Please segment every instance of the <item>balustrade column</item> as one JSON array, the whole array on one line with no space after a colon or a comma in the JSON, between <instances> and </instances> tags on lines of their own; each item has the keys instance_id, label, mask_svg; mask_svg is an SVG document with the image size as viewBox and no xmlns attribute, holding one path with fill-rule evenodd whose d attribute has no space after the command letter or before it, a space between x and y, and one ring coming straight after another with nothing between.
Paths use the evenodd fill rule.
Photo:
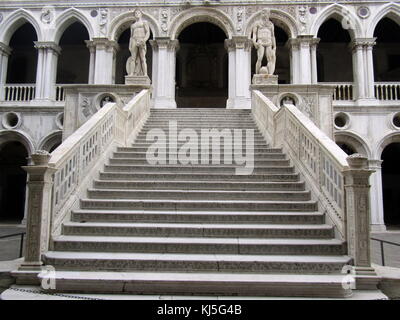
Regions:
<instances>
[{"instance_id":1,"label":"balustrade column","mask_svg":"<svg viewBox=\"0 0 400 320\"><path fill-rule=\"evenodd\" d=\"M4 88L7 80L7 75L8 59L12 51L12 50L9 46L2 43L0 43L0 100L4 100L5 96Z\"/></svg>"},{"instance_id":2,"label":"balustrade column","mask_svg":"<svg viewBox=\"0 0 400 320\"><path fill-rule=\"evenodd\" d=\"M36 76L36 91L35 100L55 100L55 85L56 81L57 65L58 57L61 52L61 48L56 44L52 42L41 42L35 41L35 47L38 51L37 75Z\"/></svg>"},{"instance_id":3,"label":"balustrade column","mask_svg":"<svg viewBox=\"0 0 400 320\"><path fill-rule=\"evenodd\" d=\"M154 107L157 108L176 108L177 106L175 99L176 75L176 53L179 49L179 41L168 38L162 38L160 37L150 41L153 49L153 69L152 76Z\"/></svg>"},{"instance_id":4,"label":"balustrade column","mask_svg":"<svg viewBox=\"0 0 400 320\"><path fill-rule=\"evenodd\" d=\"M355 271L357 288L361 290L360 286L372 284L368 280L368 276L375 276L374 270L371 266L370 247L370 189L369 178L374 171L369 169L368 163L368 159L358 154L355 154L347 158L350 168L344 171L345 182L346 206L346 220L348 255L352 257ZM366 280L366 283L361 281Z\"/></svg>"},{"instance_id":5,"label":"balustrade column","mask_svg":"<svg viewBox=\"0 0 400 320\"><path fill-rule=\"evenodd\" d=\"M251 94L250 90L251 80L251 55L252 41L244 36L236 36L231 39L225 40L225 47L228 52L229 66L228 95L227 108L236 109L251 109Z\"/></svg>"},{"instance_id":6,"label":"balustrade column","mask_svg":"<svg viewBox=\"0 0 400 320\"><path fill-rule=\"evenodd\" d=\"M112 41L106 38L93 38L93 41L86 41L87 46L90 52L89 78L88 82L92 84L111 84L115 83L115 66L116 54L119 48L117 41Z\"/></svg>"}]
</instances>

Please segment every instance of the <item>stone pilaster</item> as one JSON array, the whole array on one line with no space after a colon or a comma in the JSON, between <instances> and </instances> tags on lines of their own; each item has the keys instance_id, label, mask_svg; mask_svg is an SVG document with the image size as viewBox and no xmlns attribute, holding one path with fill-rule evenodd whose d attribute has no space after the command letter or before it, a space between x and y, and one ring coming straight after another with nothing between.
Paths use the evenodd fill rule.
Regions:
<instances>
[{"instance_id":1,"label":"stone pilaster","mask_svg":"<svg viewBox=\"0 0 400 320\"><path fill-rule=\"evenodd\" d=\"M0 43L0 100L4 100L4 86L6 83L7 75L8 59L12 51L12 49L7 45L3 43Z\"/></svg>"},{"instance_id":2,"label":"stone pilaster","mask_svg":"<svg viewBox=\"0 0 400 320\"><path fill-rule=\"evenodd\" d=\"M368 159L359 154L355 154L347 158L349 165L349 169L344 172L345 179L346 207L346 216L348 255L352 257L355 271L357 289L365 288L376 285L376 275L374 270L371 266L370 247L370 189L369 178L374 171L369 169L368 163Z\"/></svg>"},{"instance_id":3,"label":"stone pilaster","mask_svg":"<svg viewBox=\"0 0 400 320\"><path fill-rule=\"evenodd\" d=\"M22 272L24 270L39 271L42 264L41 255L48 250L50 234L51 216L51 198L53 181L51 176L55 173L55 168L49 167L48 162L51 155L44 151L39 151L31 156L34 165L22 167L28 174L28 197L27 232L25 246L25 257L20 269Z\"/></svg>"},{"instance_id":4,"label":"stone pilaster","mask_svg":"<svg viewBox=\"0 0 400 320\"><path fill-rule=\"evenodd\" d=\"M37 75L36 76L36 93L35 100L49 100L51 101L55 99L55 84L56 80L57 68L58 57L61 52L61 48L57 44L53 42L41 42L35 41L35 47L38 51Z\"/></svg>"},{"instance_id":5,"label":"stone pilaster","mask_svg":"<svg viewBox=\"0 0 400 320\"><path fill-rule=\"evenodd\" d=\"M116 54L119 49L119 45L116 41L112 41L106 38L94 38L90 41L86 41L86 44L90 52L89 82L89 83L94 84L111 84L115 83L115 74Z\"/></svg>"},{"instance_id":6,"label":"stone pilaster","mask_svg":"<svg viewBox=\"0 0 400 320\"><path fill-rule=\"evenodd\" d=\"M353 58L353 73L355 89L355 98L358 100L371 100L375 99L374 86L375 81L374 79L374 75L373 56L372 51L373 47L376 43L376 38L358 38L353 40L350 44L350 49L352 50Z\"/></svg>"},{"instance_id":7,"label":"stone pilaster","mask_svg":"<svg viewBox=\"0 0 400 320\"><path fill-rule=\"evenodd\" d=\"M153 49L153 77L152 81L153 85L153 90L154 108L175 108L177 107L175 99L176 74L176 53L179 49L179 41L161 37L150 41Z\"/></svg>"},{"instance_id":8,"label":"stone pilaster","mask_svg":"<svg viewBox=\"0 0 400 320\"><path fill-rule=\"evenodd\" d=\"M251 80L251 55L252 41L248 38L244 36L236 36L231 39L225 40L225 47L228 51L229 65L228 95L227 108L236 109L251 109L251 94L250 90Z\"/></svg>"}]
</instances>

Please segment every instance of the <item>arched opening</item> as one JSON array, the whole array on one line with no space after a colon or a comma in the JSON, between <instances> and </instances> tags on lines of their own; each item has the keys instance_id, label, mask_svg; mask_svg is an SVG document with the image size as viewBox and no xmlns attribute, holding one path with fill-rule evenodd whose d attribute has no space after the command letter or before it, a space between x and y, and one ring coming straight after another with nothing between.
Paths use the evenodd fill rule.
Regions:
<instances>
[{"instance_id":1,"label":"arched opening","mask_svg":"<svg viewBox=\"0 0 400 320\"><path fill-rule=\"evenodd\" d=\"M25 202L26 185L27 173L20 167L27 165L27 161L28 153L23 144L17 141L11 141L5 143L0 146L0 221L17 223L21 222L24 216Z\"/></svg>"},{"instance_id":2,"label":"arched opening","mask_svg":"<svg viewBox=\"0 0 400 320\"><path fill-rule=\"evenodd\" d=\"M37 51L34 46L34 41L37 41L37 35L33 26L29 23L25 23L15 31L10 40L9 46L13 49L8 61L7 76L6 82L10 84L15 84L36 83L37 56L38 57Z\"/></svg>"},{"instance_id":3,"label":"arched opening","mask_svg":"<svg viewBox=\"0 0 400 320\"><path fill-rule=\"evenodd\" d=\"M399 185L400 177L400 167L398 164L400 160L400 143L391 143L383 150L381 158L382 162L382 177L383 195L384 217L385 224L388 226L400 226L400 183Z\"/></svg>"},{"instance_id":4,"label":"arched opening","mask_svg":"<svg viewBox=\"0 0 400 320\"><path fill-rule=\"evenodd\" d=\"M176 100L178 107L183 108L189 107L196 108L209 107L214 108L218 107L225 108L228 95L228 56L224 46L224 42L227 37L224 31L217 26L211 23L199 22L191 25L185 28L180 34L178 38L180 44L180 48L177 54L176 73Z\"/></svg>"},{"instance_id":5,"label":"arched opening","mask_svg":"<svg viewBox=\"0 0 400 320\"><path fill-rule=\"evenodd\" d=\"M356 153L356 151L353 147L346 143L340 142L335 143L348 155L351 155Z\"/></svg>"},{"instance_id":6,"label":"arched opening","mask_svg":"<svg viewBox=\"0 0 400 320\"><path fill-rule=\"evenodd\" d=\"M118 39L119 49L116 55L115 84L125 84L125 76L127 75L126 66L127 61L131 54L129 50L129 44L131 33L129 26L124 32L122 32ZM146 45L147 45L146 57L148 73L149 78L152 79L152 50L149 40ZM150 40L154 36L150 30Z\"/></svg>"},{"instance_id":7,"label":"arched opening","mask_svg":"<svg viewBox=\"0 0 400 320\"><path fill-rule=\"evenodd\" d=\"M61 53L58 59L57 76L57 83L62 84L84 84L88 83L89 77L89 71L90 53L84 40L89 40L89 35L87 30L83 24L79 22L74 22L64 32L60 40L59 45L61 48Z\"/></svg>"},{"instance_id":8,"label":"arched opening","mask_svg":"<svg viewBox=\"0 0 400 320\"><path fill-rule=\"evenodd\" d=\"M320 38L320 42L317 48L317 66L318 82L353 82L353 74L352 55L348 47L351 40L349 32L343 28L340 22L332 18L322 24L318 32L318 38Z\"/></svg>"},{"instance_id":9,"label":"arched opening","mask_svg":"<svg viewBox=\"0 0 400 320\"><path fill-rule=\"evenodd\" d=\"M291 75L290 74L290 52L286 44L289 38L286 32L280 27L275 24L274 26L274 30L276 41L276 60L275 75L278 75L278 84L290 84ZM251 62L252 72L252 76L254 76L257 59L257 52L253 45L252 50ZM264 56L263 67L267 64L266 58Z\"/></svg>"},{"instance_id":10,"label":"arched opening","mask_svg":"<svg viewBox=\"0 0 400 320\"><path fill-rule=\"evenodd\" d=\"M374 48L374 65L375 81L400 81L400 26L395 22L389 18L383 18L377 25L375 29L374 36L376 38L376 45Z\"/></svg>"}]
</instances>

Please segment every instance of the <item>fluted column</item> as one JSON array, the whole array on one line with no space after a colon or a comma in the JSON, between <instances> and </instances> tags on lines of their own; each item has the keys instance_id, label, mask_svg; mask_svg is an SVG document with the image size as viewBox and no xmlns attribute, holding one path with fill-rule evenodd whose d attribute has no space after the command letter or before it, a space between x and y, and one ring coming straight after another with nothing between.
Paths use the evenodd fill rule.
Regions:
<instances>
[{"instance_id":1,"label":"fluted column","mask_svg":"<svg viewBox=\"0 0 400 320\"><path fill-rule=\"evenodd\" d=\"M162 38L160 37L150 41L153 49L153 74L152 78L154 106L156 108L175 108L177 107L175 99L176 75L176 53L179 49L179 41L168 38Z\"/></svg>"},{"instance_id":2,"label":"fluted column","mask_svg":"<svg viewBox=\"0 0 400 320\"><path fill-rule=\"evenodd\" d=\"M252 44L251 40L244 36L238 36L231 39L225 40L225 46L228 51L229 67L229 76L227 108L236 109L251 109L251 95L250 91L251 79L251 52Z\"/></svg>"},{"instance_id":3,"label":"fluted column","mask_svg":"<svg viewBox=\"0 0 400 320\"><path fill-rule=\"evenodd\" d=\"M36 93L35 100L55 100L55 86L57 71L57 67L58 57L61 52L61 48L57 44L53 42L43 42L35 41L35 47L38 51L37 73L36 78Z\"/></svg>"},{"instance_id":4,"label":"fluted column","mask_svg":"<svg viewBox=\"0 0 400 320\"><path fill-rule=\"evenodd\" d=\"M4 100L4 87L6 83L7 77L7 75L8 59L12 51L12 50L8 45L1 43L0 44L0 100Z\"/></svg>"},{"instance_id":5,"label":"fluted column","mask_svg":"<svg viewBox=\"0 0 400 320\"><path fill-rule=\"evenodd\" d=\"M93 84L111 84L115 83L115 68L116 54L119 48L118 42L110 40L106 38L94 38L90 41L86 41L87 46L90 52L89 82Z\"/></svg>"}]
</instances>

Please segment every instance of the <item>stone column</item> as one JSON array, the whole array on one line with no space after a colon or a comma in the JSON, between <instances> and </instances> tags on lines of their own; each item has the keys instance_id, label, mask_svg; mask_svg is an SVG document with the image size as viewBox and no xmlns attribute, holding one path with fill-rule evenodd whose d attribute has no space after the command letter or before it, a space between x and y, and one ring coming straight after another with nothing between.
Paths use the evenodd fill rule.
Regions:
<instances>
[{"instance_id":1,"label":"stone column","mask_svg":"<svg viewBox=\"0 0 400 320\"><path fill-rule=\"evenodd\" d=\"M35 100L43 100L54 101L55 97L55 87L57 71L57 67L58 57L61 52L61 48L56 44L52 42L41 42L35 41L35 47L38 51L37 75L36 76L36 93Z\"/></svg>"},{"instance_id":2,"label":"stone column","mask_svg":"<svg viewBox=\"0 0 400 320\"><path fill-rule=\"evenodd\" d=\"M251 80L251 52L252 44L251 40L244 36L236 36L229 39L225 40L225 46L228 51L229 66L228 91L228 95L227 108L234 109L251 109L251 94L250 90Z\"/></svg>"},{"instance_id":3,"label":"stone column","mask_svg":"<svg viewBox=\"0 0 400 320\"><path fill-rule=\"evenodd\" d=\"M320 40L319 38L314 38L310 41L311 59L311 80L312 84L318 84L318 79L317 60L317 45L319 44Z\"/></svg>"},{"instance_id":4,"label":"stone column","mask_svg":"<svg viewBox=\"0 0 400 320\"><path fill-rule=\"evenodd\" d=\"M300 84L312 84L312 73L311 50L311 45L314 41L313 36L309 35L301 35L297 37L299 48L299 58L300 76L298 80Z\"/></svg>"},{"instance_id":5,"label":"stone column","mask_svg":"<svg viewBox=\"0 0 400 320\"><path fill-rule=\"evenodd\" d=\"M176 75L176 53L179 49L179 41L168 38L162 38L160 37L150 41L153 49L153 74L152 78L154 106L156 108L175 108L177 107L175 99Z\"/></svg>"},{"instance_id":6,"label":"stone column","mask_svg":"<svg viewBox=\"0 0 400 320\"><path fill-rule=\"evenodd\" d=\"M299 43L297 39L292 38L287 41L286 45L290 51L290 60L291 80L291 84L299 84L300 82L299 77L300 79L300 73L299 52Z\"/></svg>"},{"instance_id":7,"label":"stone column","mask_svg":"<svg viewBox=\"0 0 400 320\"><path fill-rule=\"evenodd\" d=\"M367 80L366 81L367 85L366 90L366 98L369 99L375 99L375 79L374 75L373 54L373 48L376 44L376 38L368 38L370 39L365 39L365 59Z\"/></svg>"},{"instance_id":8,"label":"stone column","mask_svg":"<svg viewBox=\"0 0 400 320\"><path fill-rule=\"evenodd\" d=\"M4 100L5 98L4 86L5 86L7 79L7 77L8 59L12 51L12 50L8 45L1 43L0 44L0 100Z\"/></svg>"},{"instance_id":9,"label":"stone column","mask_svg":"<svg viewBox=\"0 0 400 320\"><path fill-rule=\"evenodd\" d=\"M382 182L382 160L369 160L369 168L375 171L371 176L371 197L370 201L371 205L371 232L381 232L386 231L386 227L384 221L383 197Z\"/></svg>"},{"instance_id":10,"label":"stone column","mask_svg":"<svg viewBox=\"0 0 400 320\"><path fill-rule=\"evenodd\" d=\"M116 41L112 41L106 38L93 38L93 41L85 41L91 53L90 58L89 79L89 83L98 84L112 84L115 82L114 67L116 54L118 50L119 45Z\"/></svg>"},{"instance_id":11,"label":"stone column","mask_svg":"<svg viewBox=\"0 0 400 320\"><path fill-rule=\"evenodd\" d=\"M27 232L25 246L24 262L21 264L20 271L28 270L39 271L42 264L41 258L42 254L48 250L51 228L51 198L53 181L52 176L56 170L48 165L50 154L44 151L39 151L31 156L34 165L22 167L28 174L28 201Z\"/></svg>"},{"instance_id":12,"label":"stone column","mask_svg":"<svg viewBox=\"0 0 400 320\"><path fill-rule=\"evenodd\" d=\"M356 277L357 290L363 288L369 285L373 285L373 277L375 274L374 270L371 266L370 249L370 191L369 178L373 171L368 168L368 159L359 154L355 154L347 158L350 168L344 171L345 183L346 217L348 255L353 258L354 269Z\"/></svg>"}]
</instances>

